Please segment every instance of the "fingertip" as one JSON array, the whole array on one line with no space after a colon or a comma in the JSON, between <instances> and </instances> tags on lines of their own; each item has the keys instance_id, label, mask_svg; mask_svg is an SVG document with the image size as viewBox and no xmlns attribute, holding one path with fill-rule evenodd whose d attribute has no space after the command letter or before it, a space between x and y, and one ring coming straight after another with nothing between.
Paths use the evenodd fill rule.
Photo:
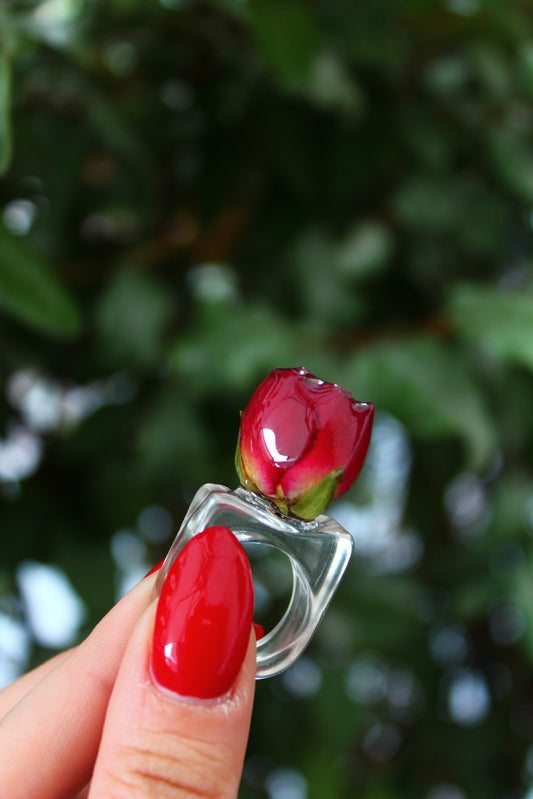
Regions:
<instances>
[{"instance_id":1,"label":"fingertip","mask_svg":"<svg viewBox=\"0 0 533 799\"><path fill-rule=\"evenodd\" d=\"M151 575L157 572L161 568L164 563L164 557L160 562L155 565L145 574L143 579L145 579Z\"/></svg>"},{"instance_id":2,"label":"fingertip","mask_svg":"<svg viewBox=\"0 0 533 799\"><path fill-rule=\"evenodd\" d=\"M175 692L161 689L151 675L151 650L156 611L156 604L152 602L139 621L128 645L109 705L100 751L93 777L94 796L110 795L110 786L120 780L133 784L140 795L152 795L151 791L176 790L176 786L183 787L183 795L216 795L216 785L234 786L236 796L248 737L255 689L256 649L255 635L250 621L245 655L233 684L223 696L211 699L201 699L181 696Z\"/></svg>"},{"instance_id":3,"label":"fingertip","mask_svg":"<svg viewBox=\"0 0 533 799\"><path fill-rule=\"evenodd\" d=\"M259 641L265 634L265 630L263 626L259 624L254 622L253 624L253 628L255 633L256 640Z\"/></svg>"}]
</instances>

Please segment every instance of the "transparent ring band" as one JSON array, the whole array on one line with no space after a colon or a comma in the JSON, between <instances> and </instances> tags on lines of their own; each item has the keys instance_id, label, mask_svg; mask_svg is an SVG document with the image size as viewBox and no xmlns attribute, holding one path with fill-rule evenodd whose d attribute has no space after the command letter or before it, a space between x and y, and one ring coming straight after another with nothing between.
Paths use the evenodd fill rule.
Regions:
<instances>
[{"instance_id":1,"label":"transparent ring band","mask_svg":"<svg viewBox=\"0 0 533 799\"><path fill-rule=\"evenodd\" d=\"M197 492L159 573L156 586L159 591L171 565L180 551L193 536L209 527L221 525L230 528L241 543L255 543L266 544L280 550L289 558L293 576L292 594L287 610L277 625L257 642L257 679L274 676L288 668L301 654L309 642L328 606L347 566L353 550L353 538L336 520L322 515L310 522L290 518L276 511L272 504L241 487L233 491L221 485L206 484Z\"/></svg>"}]
</instances>

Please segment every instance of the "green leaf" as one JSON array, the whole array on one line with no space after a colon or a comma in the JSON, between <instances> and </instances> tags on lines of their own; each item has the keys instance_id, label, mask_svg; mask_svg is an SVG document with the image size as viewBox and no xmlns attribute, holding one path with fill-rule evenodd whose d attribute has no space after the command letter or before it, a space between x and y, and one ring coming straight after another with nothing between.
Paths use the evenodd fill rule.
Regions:
<instances>
[{"instance_id":1,"label":"green leaf","mask_svg":"<svg viewBox=\"0 0 533 799\"><path fill-rule=\"evenodd\" d=\"M513 597L523 614L525 625L524 645L529 654L530 661L533 661L533 561L531 557L528 557L527 561L518 572L514 575L510 585Z\"/></svg>"},{"instance_id":2,"label":"green leaf","mask_svg":"<svg viewBox=\"0 0 533 799\"><path fill-rule=\"evenodd\" d=\"M44 261L29 249L25 243L0 228L0 305L6 312L22 321L47 333L59 336L73 336L80 332L82 324L81 312L74 300L62 285Z\"/></svg>"},{"instance_id":3,"label":"green leaf","mask_svg":"<svg viewBox=\"0 0 533 799\"><path fill-rule=\"evenodd\" d=\"M361 298L346 286L346 272L354 263L353 253L357 261L357 240L354 246L348 241L344 248L342 243L340 253L336 242L320 230L311 230L303 233L297 240L290 253L291 266L294 276L294 283L300 302L308 316L317 322L334 327L345 324L353 325L354 321L361 316L363 309ZM338 267L337 260L342 263L342 267Z\"/></svg>"},{"instance_id":4,"label":"green leaf","mask_svg":"<svg viewBox=\"0 0 533 799\"><path fill-rule=\"evenodd\" d=\"M173 298L157 280L133 268L122 268L115 273L98 303L95 314L95 322L100 341L104 348L103 354L106 359L114 364L147 367L157 364L161 355L165 332L174 310Z\"/></svg>"},{"instance_id":5,"label":"green leaf","mask_svg":"<svg viewBox=\"0 0 533 799\"><path fill-rule=\"evenodd\" d=\"M495 447L495 432L480 390L471 375L468 364L464 362L459 353L430 335L406 338L373 346L361 352L347 364L343 385L357 397L374 403L377 409L389 411L404 423L415 437L434 439L450 436L460 436L466 447L470 468L481 468L489 462Z\"/></svg>"},{"instance_id":6,"label":"green leaf","mask_svg":"<svg viewBox=\"0 0 533 799\"><path fill-rule=\"evenodd\" d=\"M249 305L229 308L211 309L212 312L199 319L188 335L180 337L171 355L171 365L174 371L200 394L208 394L214 390L219 391L226 388L231 390L251 388L271 370L282 365L290 365L306 361L296 335L283 317L269 308L258 305ZM305 353L310 350L306 344Z\"/></svg>"},{"instance_id":7,"label":"green leaf","mask_svg":"<svg viewBox=\"0 0 533 799\"><path fill-rule=\"evenodd\" d=\"M451 240L467 253L493 257L503 244L507 227L506 210L501 200L483 180L467 174L448 176L439 176L421 174L407 179L392 198L392 210L398 220L408 229L425 233L450 236Z\"/></svg>"},{"instance_id":8,"label":"green leaf","mask_svg":"<svg viewBox=\"0 0 533 799\"><path fill-rule=\"evenodd\" d=\"M339 243L336 257L338 273L350 279L358 279L381 272L388 264L392 254L394 245L393 237L389 229L379 222L372 220L365 220L349 231L344 239Z\"/></svg>"},{"instance_id":9,"label":"green leaf","mask_svg":"<svg viewBox=\"0 0 533 799\"><path fill-rule=\"evenodd\" d=\"M496 130L489 135L488 140L489 155L491 159L494 170L504 184L520 199L530 205L533 201L533 149L527 141L516 133L505 130Z\"/></svg>"},{"instance_id":10,"label":"green leaf","mask_svg":"<svg viewBox=\"0 0 533 799\"><path fill-rule=\"evenodd\" d=\"M329 109L336 110L347 115L360 117L364 109L365 102L362 90L353 77L348 71L344 63L332 52L321 52L313 59L306 95L319 106Z\"/></svg>"},{"instance_id":11,"label":"green leaf","mask_svg":"<svg viewBox=\"0 0 533 799\"><path fill-rule=\"evenodd\" d=\"M463 54L456 54L450 55L446 54L438 57L429 64L425 70L424 79L425 88L435 95L441 98L455 98L465 92L471 77L471 66Z\"/></svg>"},{"instance_id":12,"label":"green leaf","mask_svg":"<svg viewBox=\"0 0 533 799\"><path fill-rule=\"evenodd\" d=\"M290 89L298 89L308 82L314 60L321 45L321 30L310 6L300 0L251 0L252 21L260 48L279 76L284 85Z\"/></svg>"},{"instance_id":13,"label":"green leaf","mask_svg":"<svg viewBox=\"0 0 533 799\"><path fill-rule=\"evenodd\" d=\"M493 356L517 363L533 370L533 290L514 292L499 290L494 287L461 284L455 288L451 294L447 307L448 316L456 332L461 338L478 344Z\"/></svg>"},{"instance_id":14,"label":"green leaf","mask_svg":"<svg viewBox=\"0 0 533 799\"><path fill-rule=\"evenodd\" d=\"M152 157L149 149L136 130L124 113L122 106L113 104L105 96L87 88L86 98L87 110L92 128L104 145L121 156L146 177L150 177L150 171L153 167Z\"/></svg>"},{"instance_id":15,"label":"green leaf","mask_svg":"<svg viewBox=\"0 0 533 799\"><path fill-rule=\"evenodd\" d=\"M11 68L6 54L0 51L0 176L4 175L10 165L12 150L11 110L10 107Z\"/></svg>"},{"instance_id":16,"label":"green leaf","mask_svg":"<svg viewBox=\"0 0 533 799\"><path fill-rule=\"evenodd\" d=\"M530 40L526 40L520 44L518 51L518 77L523 90L528 94L530 98L533 97L533 44Z\"/></svg>"},{"instance_id":17,"label":"green leaf","mask_svg":"<svg viewBox=\"0 0 533 799\"><path fill-rule=\"evenodd\" d=\"M533 495L533 483L531 476L517 470L513 471L506 469L492 492L491 501L491 516L486 535L487 541L494 543L505 543L516 540L520 540L524 535L529 533L531 502Z\"/></svg>"},{"instance_id":18,"label":"green leaf","mask_svg":"<svg viewBox=\"0 0 533 799\"><path fill-rule=\"evenodd\" d=\"M512 83L508 61L504 53L488 42L481 43L477 42L471 49L470 54L474 72L489 97L497 102L503 102L512 92Z\"/></svg>"},{"instance_id":19,"label":"green leaf","mask_svg":"<svg viewBox=\"0 0 533 799\"><path fill-rule=\"evenodd\" d=\"M441 120L434 119L428 111L413 104L403 108L399 118L401 138L420 164L433 172L442 172L450 169L453 149L453 138L447 126L443 125Z\"/></svg>"},{"instance_id":20,"label":"green leaf","mask_svg":"<svg viewBox=\"0 0 533 799\"><path fill-rule=\"evenodd\" d=\"M450 181L424 175L409 178L400 188L393 199L393 211L396 216L406 227L418 230L425 230L437 233L446 231L454 226L460 212L457 206L457 194L454 190L454 185Z\"/></svg>"},{"instance_id":21,"label":"green leaf","mask_svg":"<svg viewBox=\"0 0 533 799\"><path fill-rule=\"evenodd\" d=\"M184 393L182 385L168 381L163 386L151 407L145 410L143 418L138 428L137 449L139 462L148 477L159 483L167 481L173 484L177 477L183 477L193 483L203 481L211 476L215 479L216 468L211 459L211 443L209 435L196 407Z\"/></svg>"}]
</instances>

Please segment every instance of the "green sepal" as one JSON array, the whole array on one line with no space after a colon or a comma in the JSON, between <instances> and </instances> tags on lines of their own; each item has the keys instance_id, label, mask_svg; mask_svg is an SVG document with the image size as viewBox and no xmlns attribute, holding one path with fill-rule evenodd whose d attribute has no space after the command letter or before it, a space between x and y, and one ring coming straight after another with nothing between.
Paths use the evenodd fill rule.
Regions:
<instances>
[{"instance_id":1,"label":"green sepal","mask_svg":"<svg viewBox=\"0 0 533 799\"><path fill-rule=\"evenodd\" d=\"M291 510L288 504L286 499L282 497L275 497L269 496L265 498L274 503L281 513L285 515L291 515Z\"/></svg>"},{"instance_id":2,"label":"green sepal","mask_svg":"<svg viewBox=\"0 0 533 799\"><path fill-rule=\"evenodd\" d=\"M242 460L240 450L241 433L239 428L237 443L235 453L235 467L238 478L241 485L256 494L263 495L260 491L246 475L242 464Z\"/></svg>"},{"instance_id":3,"label":"green sepal","mask_svg":"<svg viewBox=\"0 0 533 799\"><path fill-rule=\"evenodd\" d=\"M243 467L240 448L241 432L239 428L235 454L235 468L240 484L249 490L273 502L283 514L295 516L305 520L311 520L324 512L332 501L336 486L343 472L343 468L341 467L332 471L321 480L300 500L294 504L289 503L285 497L277 497L264 495L251 480L247 477Z\"/></svg>"},{"instance_id":4,"label":"green sepal","mask_svg":"<svg viewBox=\"0 0 533 799\"><path fill-rule=\"evenodd\" d=\"M324 512L332 501L337 484L343 472L342 467L332 471L321 480L298 502L290 507L290 513L306 520L311 520Z\"/></svg>"},{"instance_id":5,"label":"green sepal","mask_svg":"<svg viewBox=\"0 0 533 799\"><path fill-rule=\"evenodd\" d=\"M242 463L240 451L241 432L239 427L239 429L237 441L235 453L235 468L241 485L246 486L247 480L242 467Z\"/></svg>"},{"instance_id":6,"label":"green sepal","mask_svg":"<svg viewBox=\"0 0 533 799\"><path fill-rule=\"evenodd\" d=\"M240 450L241 431L239 431L235 453L235 469L240 483L243 487L276 505L281 512L286 515L290 514L290 510L286 500L284 497L276 497L265 495L246 475L242 464L242 460Z\"/></svg>"}]
</instances>

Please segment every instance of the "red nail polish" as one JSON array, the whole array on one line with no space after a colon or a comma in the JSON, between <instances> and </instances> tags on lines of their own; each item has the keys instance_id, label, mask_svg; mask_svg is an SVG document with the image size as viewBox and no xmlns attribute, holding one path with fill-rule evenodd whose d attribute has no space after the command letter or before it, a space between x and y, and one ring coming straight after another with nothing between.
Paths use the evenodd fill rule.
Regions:
<instances>
[{"instance_id":1,"label":"red nail polish","mask_svg":"<svg viewBox=\"0 0 533 799\"><path fill-rule=\"evenodd\" d=\"M250 566L246 554L235 536L227 528L218 526L210 528L196 535L189 541L173 563L162 587L156 614L151 664L153 679L161 686L180 695L207 699L222 696L231 688L242 664L248 644L253 614L253 586Z\"/></svg>"},{"instance_id":2,"label":"red nail polish","mask_svg":"<svg viewBox=\"0 0 533 799\"><path fill-rule=\"evenodd\" d=\"M164 559L157 564L148 571L143 579L144 579L154 573L160 569L164 562Z\"/></svg>"},{"instance_id":3,"label":"red nail polish","mask_svg":"<svg viewBox=\"0 0 533 799\"><path fill-rule=\"evenodd\" d=\"M261 639L265 634L265 630L263 626L259 624L254 622L253 625L257 641Z\"/></svg>"}]
</instances>

